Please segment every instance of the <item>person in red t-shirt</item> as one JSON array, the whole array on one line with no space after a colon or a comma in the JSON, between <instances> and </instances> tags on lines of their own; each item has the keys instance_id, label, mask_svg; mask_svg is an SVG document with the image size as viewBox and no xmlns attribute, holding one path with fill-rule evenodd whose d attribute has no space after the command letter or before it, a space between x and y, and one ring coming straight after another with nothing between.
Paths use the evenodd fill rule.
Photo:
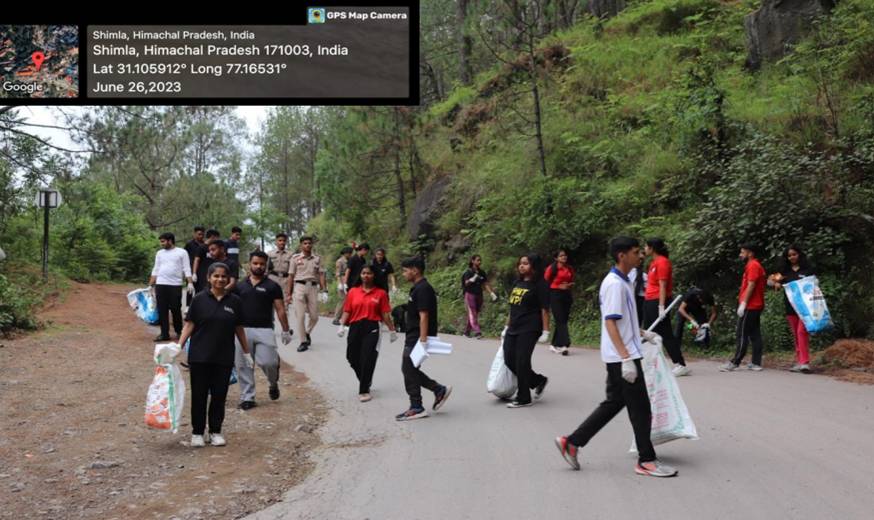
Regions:
<instances>
[{"instance_id":1,"label":"person in red t-shirt","mask_svg":"<svg viewBox=\"0 0 874 520\"><path fill-rule=\"evenodd\" d=\"M556 323L555 330L550 348L552 352L560 353L566 357L569 353L569 348L571 341L568 326L570 311L573 302L572 295L572 289L574 284L575 272L568 262L568 254L566 250L561 249L555 254L553 263L548 266L544 274L544 278L549 285L550 293L550 307Z\"/></svg>"},{"instance_id":2,"label":"person in red t-shirt","mask_svg":"<svg viewBox=\"0 0 874 520\"><path fill-rule=\"evenodd\" d=\"M692 373L687 367L680 348L680 344L674 336L671 324L671 315L665 311L672 298L673 284L673 277L672 264L669 258L669 251L663 240L659 238L653 238L646 241L645 254L652 257L648 270L644 299L643 322L643 328L647 329L662 316L662 319L653 331L661 337L664 345L669 354L674 365L673 372L675 376L684 376Z\"/></svg>"},{"instance_id":3,"label":"person in red t-shirt","mask_svg":"<svg viewBox=\"0 0 874 520\"><path fill-rule=\"evenodd\" d=\"M748 345L752 342L752 358L748 368L754 371L762 371L762 364L763 342L760 323L761 314L764 308L764 300L766 281L766 272L757 258L757 247L747 243L740 248L740 258L746 260L746 264L739 293L737 313L739 319L737 327L737 345L734 357L719 369L723 371L732 371L738 368L746 354Z\"/></svg>"},{"instance_id":4,"label":"person in red t-shirt","mask_svg":"<svg viewBox=\"0 0 874 520\"><path fill-rule=\"evenodd\" d=\"M347 359L359 380L359 401L364 402L371 400L370 388L378 356L380 333L380 321L384 322L390 331L390 342L396 341L397 335L391 317L391 309L387 292L374 284L374 269L370 266L364 266L360 272L361 285L349 289L344 305L338 336L342 338L348 329L347 346Z\"/></svg>"}]
</instances>

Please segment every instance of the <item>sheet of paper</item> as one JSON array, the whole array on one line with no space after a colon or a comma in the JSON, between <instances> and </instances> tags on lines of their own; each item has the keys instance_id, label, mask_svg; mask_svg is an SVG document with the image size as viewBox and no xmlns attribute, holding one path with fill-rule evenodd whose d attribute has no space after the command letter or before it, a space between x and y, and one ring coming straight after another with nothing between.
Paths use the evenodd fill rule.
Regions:
<instances>
[{"instance_id":1,"label":"sheet of paper","mask_svg":"<svg viewBox=\"0 0 874 520\"><path fill-rule=\"evenodd\" d=\"M424 347L421 342L417 342L410 354L410 358L414 366L417 367L421 366L421 365L428 356L428 353Z\"/></svg>"}]
</instances>

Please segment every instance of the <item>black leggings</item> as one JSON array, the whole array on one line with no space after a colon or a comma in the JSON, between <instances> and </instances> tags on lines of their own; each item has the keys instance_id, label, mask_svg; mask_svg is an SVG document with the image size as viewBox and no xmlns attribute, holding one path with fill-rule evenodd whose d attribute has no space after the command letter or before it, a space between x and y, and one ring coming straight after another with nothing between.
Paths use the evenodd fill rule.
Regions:
<instances>
[{"instance_id":1,"label":"black leggings","mask_svg":"<svg viewBox=\"0 0 874 520\"><path fill-rule=\"evenodd\" d=\"M208 412L209 432L220 434L225 413L225 406L232 366L227 366L208 363L202 363L190 362L191 401L191 418L193 435L203 435L205 430ZM209 398L208 411L207 410L207 402Z\"/></svg>"},{"instance_id":2,"label":"black leggings","mask_svg":"<svg viewBox=\"0 0 874 520\"><path fill-rule=\"evenodd\" d=\"M516 335L506 334L503 343L503 350L505 365L516 375L518 382L516 401L523 403L531 402L530 390L535 388L545 381L546 377L533 371L531 362L534 349L541 332L529 332Z\"/></svg>"},{"instance_id":3,"label":"black leggings","mask_svg":"<svg viewBox=\"0 0 874 520\"><path fill-rule=\"evenodd\" d=\"M378 357L378 344L380 336L379 321L361 320L351 324L347 338L346 358L359 380L359 394L369 393Z\"/></svg>"},{"instance_id":4,"label":"black leggings","mask_svg":"<svg viewBox=\"0 0 874 520\"><path fill-rule=\"evenodd\" d=\"M670 315L667 315L653 331L661 337L664 345L669 354L673 363L685 366L685 361L682 354L679 343L675 338L671 329L671 322ZM643 328L648 329L650 325L658 319L659 313L659 300L646 300L644 303L644 323Z\"/></svg>"},{"instance_id":5,"label":"black leggings","mask_svg":"<svg viewBox=\"0 0 874 520\"><path fill-rule=\"evenodd\" d=\"M573 300L570 290L551 289L550 294L550 304L552 313L555 320L555 331L552 340L552 345L556 347L569 347L571 343L568 326L570 311Z\"/></svg>"}]
</instances>

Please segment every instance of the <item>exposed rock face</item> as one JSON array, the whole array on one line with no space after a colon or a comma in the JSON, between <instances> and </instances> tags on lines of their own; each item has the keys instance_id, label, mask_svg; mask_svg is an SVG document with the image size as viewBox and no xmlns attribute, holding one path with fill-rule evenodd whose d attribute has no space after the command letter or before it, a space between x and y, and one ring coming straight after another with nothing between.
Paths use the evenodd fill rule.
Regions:
<instances>
[{"instance_id":1,"label":"exposed rock face","mask_svg":"<svg viewBox=\"0 0 874 520\"><path fill-rule=\"evenodd\" d=\"M434 224L441 211L443 198L450 183L449 178L444 177L435 180L429 184L419 193L412 211L409 217L407 226L409 234L411 240L415 240L424 234L429 236L433 233Z\"/></svg>"},{"instance_id":2,"label":"exposed rock face","mask_svg":"<svg viewBox=\"0 0 874 520\"><path fill-rule=\"evenodd\" d=\"M835 0L763 0L761 8L746 16L744 21L748 51L747 66L752 69L758 69L764 62L776 60L784 56L792 45L798 42L808 31L816 17L828 13L835 6Z\"/></svg>"},{"instance_id":3,"label":"exposed rock face","mask_svg":"<svg viewBox=\"0 0 874 520\"><path fill-rule=\"evenodd\" d=\"M594 16L600 18L610 18L615 16L620 12L625 9L626 5L625 0L589 0L588 5L588 11Z\"/></svg>"}]
</instances>

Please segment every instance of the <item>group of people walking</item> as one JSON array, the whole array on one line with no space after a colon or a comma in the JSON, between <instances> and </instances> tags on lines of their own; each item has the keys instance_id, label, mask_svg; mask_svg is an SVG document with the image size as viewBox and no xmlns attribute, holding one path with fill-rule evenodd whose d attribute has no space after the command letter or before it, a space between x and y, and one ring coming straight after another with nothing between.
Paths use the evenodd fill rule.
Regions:
<instances>
[{"instance_id":1,"label":"group of people walking","mask_svg":"<svg viewBox=\"0 0 874 520\"><path fill-rule=\"evenodd\" d=\"M162 332L155 340L169 341L169 313L180 345L189 340L188 363L191 379L192 446L225 445L221 430L231 369L235 367L241 386L240 409L255 408L255 365L260 366L269 383L269 399L280 398L276 332L286 346L292 339L288 305L293 307L301 340L297 352L306 352L313 343L310 334L318 321L318 305L327 302L326 274L321 257L313 253L313 238L302 236L298 253L288 251L288 235L278 233L274 251L255 251L248 256L248 273L240 282L239 261L228 255L228 248L239 254L239 231L232 239L237 247L231 247L214 231L198 227L184 250L176 248L173 234L163 234L150 281L157 299ZM673 297L673 269L668 248L662 239L649 239L642 251L636 238L618 237L609 243L614 265L600 285L598 300L601 316L601 356L607 371L606 398L573 433L555 439L562 457L578 470L577 451L626 406L640 455L635 472L653 476L673 476L676 470L658 461L650 440L651 412L641 365L642 341L661 336L678 376L690 374L679 345L684 331L690 325L697 341L707 342L718 311L709 291L693 287L681 297L676 328L671 328L670 307ZM368 243L343 248L335 266L339 303L336 310L337 335L346 340L346 359L358 379L358 400L370 402L373 377L379 355L382 325L387 329L391 343L404 334L401 371L410 405L395 417L400 422L429 416L422 399L423 387L434 394L433 411L441 409L451 394L453 387L436 382L411 361L411 354L419 343L424 347L437 335L438 295L425 277L425 262L419 257L403 260L400 274L411 287L406 303L392 310L391 295L398 293L393 267L384 249L377 249L370 263ZM509 313L501 335L504 363L519 381L516 396L506 405L510 408L526 408L542 397L550 379L531 367L535 345L551 342L550 350L567 356L571 341L568 325L576 275L566 250L559 250L548 265L534 252L519 257L508 299ZM736 371L752 343L751 370L761 370L762 346L760 323L766 285L774 288L814 273L800 248L793 246L786 251L782 270L766 278L754 245L745 244L739 255L746 263L738 301L737 349L733 358L720 370ZM461 279L467 314L466 336L482 337L479 319L485 293L498 300L479 255L473 255ZM787 319L796 339L797 362L792 371L809 371L808 336L787 300ZM181 322L182 287L187 289L188 310ZM651 258L646 270L642 269L645 255Z\"/></svg>"}]
</instances>

